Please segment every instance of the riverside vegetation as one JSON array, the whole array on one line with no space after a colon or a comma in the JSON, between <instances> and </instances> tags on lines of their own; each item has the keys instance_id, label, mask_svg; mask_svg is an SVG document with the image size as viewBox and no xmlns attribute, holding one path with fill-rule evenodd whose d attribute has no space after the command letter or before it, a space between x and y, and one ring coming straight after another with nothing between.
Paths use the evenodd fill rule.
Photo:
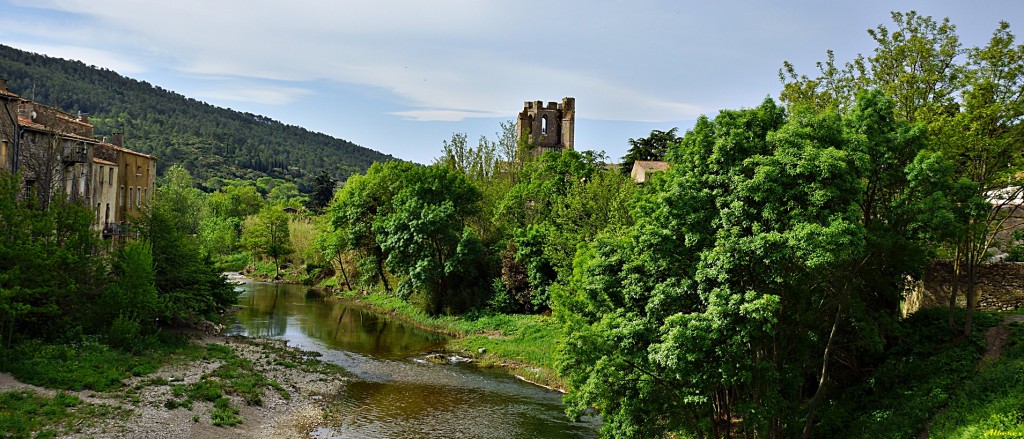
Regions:
<instances>
[{"instance_id":1,"label":"riverside vegetation","mask_svg":"<svg viewBox=\"0 0 1024 439\"><path fill-rule=\"evenodd\" d=\"M784 63L780 100L702 118L681 137L672 129L633 140L626 161L664 159L672 166L639 188L600 153L570 151L535 155L530 145L517 142L511 123L471 148L465 134L452 135L435 164L377 163L347 179L335 194L330 176L319 179L309 197L283 179L209 179L199 189L186 169L172 166L164 173L157 202L141 222L141 239L100 258L73 205L44 212L12 204L10 210L31 220L2 223L48 236L30 248L38 263L4 253L10 262L1 296L6 348L38 353L31 343L91 343L111 355L126 355L123 366L164 348L154 320L214 315L234 300L210 266L317 285L393 313L419 325L458 336L448 347L482 357L484 364L504 363L533 380L564 387L571 416L597 409L608 437L913 437L925 432L937 437L1023 436L1024 336L1016 317L975 311L974 270L1000 245L1009 250L1018 242L995 242L1009 208L992 209L991 191L1012 188L1002 199L1013 200L1023 186L1024 49L1002 22L984 47L963 48L952 24L913 13L893 13L893 30L881 25L869 32L878 45L873 53L840 66L830 52L813 78ZM958 280L949 303L965 295L967 307L922 311L901 319L902 292L933 258L953 259ZM173 404L205 399L204 389L183 389ZM22 276L24 272L57 268L63 279ZM91 296L111 305L71 316L60 310L89 309ZM1003 346L988 345L985 334L1004 334ZM79 229L46 235L71 220ZM169 275L188 263L200 271ZM304 207L302 215L284 214L283 207ZM251 385L273 392L271 382Z\"/></svg>"}]
</instances>

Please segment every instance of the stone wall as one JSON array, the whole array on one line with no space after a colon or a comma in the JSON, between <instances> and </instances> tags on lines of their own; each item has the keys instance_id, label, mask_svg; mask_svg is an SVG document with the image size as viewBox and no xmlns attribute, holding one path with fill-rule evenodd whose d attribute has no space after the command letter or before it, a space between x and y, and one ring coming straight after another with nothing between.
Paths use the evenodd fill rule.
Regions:
<instances>
[{"instance_id":1,"label":"stone wall","mask_svg":"<svg viewBox=\"0 0 1024 439\"><path fill-rule=\"evenodd\" d=\"M1024 263L990 263L979 266L976 284L977 309L989 311L1012 310L1024 306ZM903 314L908 315L922 308L939 307L947 307L952 287L952 263L948 261L938 261L931 264L925 273L924 280L917 283L906 296ZM957 300L958 306L966 307L966 298L964 292L966 280L961 278Z\"/></svg>"}]
</instances>

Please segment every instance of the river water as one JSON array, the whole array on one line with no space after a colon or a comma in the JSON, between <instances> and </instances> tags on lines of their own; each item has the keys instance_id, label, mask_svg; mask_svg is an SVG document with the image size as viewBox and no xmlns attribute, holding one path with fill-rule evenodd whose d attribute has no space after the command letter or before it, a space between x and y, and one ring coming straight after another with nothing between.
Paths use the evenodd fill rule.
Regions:
<instances>
[{"instance_id":1,"label":"river water","mask_svg":"<svg viewBox=\"0 0 1024 439\"><path fill-rule=\"evenodd\" d=\"M251 282L241 284L240 310L230 328L229 333L287 340L290 345L322 354L321 360L341 365L356 375L333 400L342 420L335 425L319 428L310 434L315 438L414 438L433 437L456 438L551 438L596 437L599 424L593 419L575 423L565 416L560 394L521 381L499 371L489 371L465 364L435 364L423 360L426 354L445 345L445 337L419 330L350 303L325 300L315 296L308 297L304 286Z\"/></svg>"}]
</instances>

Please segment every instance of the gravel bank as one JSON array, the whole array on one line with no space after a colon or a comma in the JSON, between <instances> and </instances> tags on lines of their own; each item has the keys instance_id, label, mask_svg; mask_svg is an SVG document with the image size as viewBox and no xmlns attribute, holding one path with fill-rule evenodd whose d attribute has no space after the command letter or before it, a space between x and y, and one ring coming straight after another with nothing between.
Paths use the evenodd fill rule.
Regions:
<instances>
[{"instance_id":1,"label":"gravel bank","mask_svg":"<svg viewBox=\"0 0 1024 439\"><path fill-rule=\"evenodd\" d=\"M231 405L239 409L242 423L232 427L213 426L211 419L212 402L194 401L191 410L181 407L170 409L164 406L167 401L173 399L172 385L196 383L223 364L217 360L200 360L174 363L152 374L126 379L124 387L116 391L103 393L91 391L71 392L89 403L104 404L131 411L126 415L122 414L77 427L75 432L58 437L81 438L224 438L230 437L263 438L309 438L309 432L326 424L323 405L341 390L348 378L345 372L335 367L324 365L297 367L294 361L279 361L283 354L292 358L309 358L308 354L287 346L282 341L203 335L194 343L227 345L238 355L253 362L257 370L267 378L281 384L288 397L273 389L264 389L262 396L262 405L249 406L239 395L229 395ZM32 390L40 394L52 396L56 391L21 383L9 374L0 373L0 393L15 390Z\"/></svg>"}]
</instances>

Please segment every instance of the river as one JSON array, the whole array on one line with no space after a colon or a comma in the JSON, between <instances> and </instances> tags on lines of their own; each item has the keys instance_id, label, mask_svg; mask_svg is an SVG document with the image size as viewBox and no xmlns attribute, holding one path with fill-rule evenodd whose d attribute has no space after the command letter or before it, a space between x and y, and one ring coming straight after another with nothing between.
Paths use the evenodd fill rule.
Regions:
<instances>
[{"instance_id":1,"label":"river","mask_svg":"<svg viewBox=\"0 0 1024 439\"><path fill-rule=\"evenodd\" d=\"M445 345L446 337L417 329L353 304L307 296L307 288L299 285L277 284L246 281L241 286L240 309L228 333L287 340L290 345L322 354L321 360L337 364L356 375L333 400L335 412L341 413L341 422L312 431L313 438L407 438L435 437L456 438L545 438L596 437L599 424L594 418L575 423L565 416L560 394L521 381L502 372L483 369L467 364L435 364L423 360L426 354Z\"/></svg>"}]
</instances>

